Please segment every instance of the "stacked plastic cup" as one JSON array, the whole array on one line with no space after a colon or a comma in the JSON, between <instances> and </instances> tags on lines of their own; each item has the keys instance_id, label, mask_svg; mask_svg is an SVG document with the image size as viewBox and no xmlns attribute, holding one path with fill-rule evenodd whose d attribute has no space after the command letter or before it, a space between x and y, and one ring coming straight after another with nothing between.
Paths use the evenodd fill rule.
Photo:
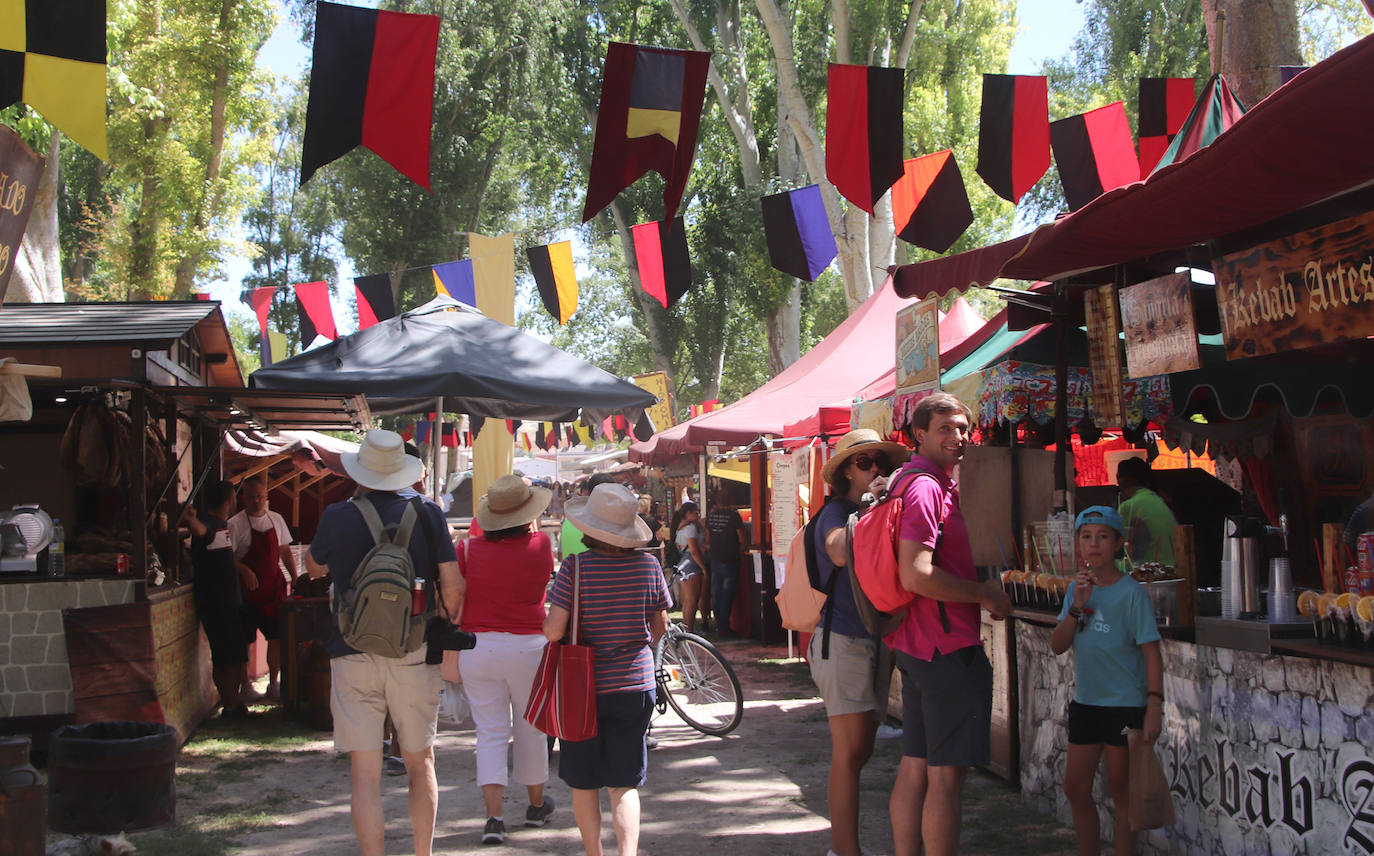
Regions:
<instances>
[{"instance_id":1,"label":"stacked plastic cup","mask_svg":"<svg viewBox=\"0 0 1374 856\"><path fill-rule=\"evenodd\" d=\"M1296 620L1290 561L1286 558L1272 558L1270 562L1268 597L1268 619L1270 623L1284 623Z\"/></svg>"}]
</instances>

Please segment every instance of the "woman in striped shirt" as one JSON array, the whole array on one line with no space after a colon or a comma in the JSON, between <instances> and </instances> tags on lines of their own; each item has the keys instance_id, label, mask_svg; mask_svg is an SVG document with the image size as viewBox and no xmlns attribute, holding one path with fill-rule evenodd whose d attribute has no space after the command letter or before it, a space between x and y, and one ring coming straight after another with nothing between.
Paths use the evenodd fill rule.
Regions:
<instances>
[{"instance_id":1,"label":"woman in striped shirt","mask_svg":"<svg viewBox=\"0 0 1374 856\"><path fill-rule=\"evenodd\" d=\"M637 514L637 497L619 484L601 484L588 496L568 500L564 515L583 535L588 551L565 559L555 579L543 632L549 640L562 640L569 630L576 574L580 613L579 643L594 647L598 734L588 741L560 741L559 776L571 787L574 815L588 856L602 856L600 788L608 788L613 826L621 856L637 854L640 809L637 788L644 784L647 768L646 736L656 697L652 646L667 629L668 593L661 568L651 556L633 549L647 543L652 534Z\"/></svg>"}]
</instances>

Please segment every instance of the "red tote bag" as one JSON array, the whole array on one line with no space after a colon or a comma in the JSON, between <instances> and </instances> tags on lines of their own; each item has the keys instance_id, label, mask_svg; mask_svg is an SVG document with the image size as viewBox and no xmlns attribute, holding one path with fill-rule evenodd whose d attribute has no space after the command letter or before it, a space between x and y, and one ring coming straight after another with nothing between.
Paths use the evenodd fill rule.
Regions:
<instances>
[{"instance_id":1,"label":"red tote bag","mask_svg":"<svg viewBox=\"0 0 1374 856\"><path fill-rule=\"evenodd\" d=\"M578 644L580 609L580 556L574 556L573 571L573 592L569 644L553 641L547 643L532 685L524 718L542 733L569 741L587 740L597 735L597 719L593 647Z\"/></svg>"}]
</instances>

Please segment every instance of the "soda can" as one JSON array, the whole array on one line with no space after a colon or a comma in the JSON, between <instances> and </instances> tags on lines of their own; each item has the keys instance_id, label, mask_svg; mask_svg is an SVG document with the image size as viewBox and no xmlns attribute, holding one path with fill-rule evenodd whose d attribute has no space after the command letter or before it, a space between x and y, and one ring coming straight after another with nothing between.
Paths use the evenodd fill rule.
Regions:
<instances>
[{"instance_id":1,"label":"soda can","mask_svg":"<svg viewBox=\"0 0 1374 856\"><path fill-rule=\"evenodd\" d=\"M130 556L126 553L116 553L115 568L117 575L128 575L130 568Z\"/></svg>"},{"instance_id":2,"label":"soda can","mask_svg":"<svg viewBox=\"0 0 1374 856\"><path fill-rule=\"evenodd\" d=\"M1360 591L1360 571L1358 567L1350 566L1345 569L1342 579L1342 583L1343 591L1358 595Z\"/></svg>"},{"instance_id":3,"label":"soda can","mask_svg":"<svg viewBox=\"0 0 1374 856\"><path fill-rule=\"evenodd\" d=\"M1370 595L1374 594L1374 570L1369 571L1359 571L1359 592L1361 596Z\"/></svg>"},{"instance_id":4,"label":"soda can","mask_svg":"<svg viewBox=\"0 0 1374 856\"><path fill-rule=\"evenodd\" d=\"M1374 571L1374 532L1366 532L1359 535L1357 539L1356 561L1360 571Z\"/></svg>"}]
</instances>

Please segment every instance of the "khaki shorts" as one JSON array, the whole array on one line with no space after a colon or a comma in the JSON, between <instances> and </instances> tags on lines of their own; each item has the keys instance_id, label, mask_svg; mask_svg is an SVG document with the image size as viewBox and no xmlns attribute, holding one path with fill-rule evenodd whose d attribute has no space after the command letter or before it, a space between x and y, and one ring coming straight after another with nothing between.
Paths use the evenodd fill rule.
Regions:
<instances>
[{"instance_id":1,"label":"khaki shorts","mask_svg":"<svg viewBox=\"0 0 1374 856\"><path fill-rule=\"evenodd\" d=\"M875 659L877 655L878 640L858 638L832 632L830 637L829 658L824 660L821 655L823 630L819 626L811 638L808 650L811 674L825 704L828 717L879 710L875 685Z\"/></svg>"},{"instance_id":2,"label":"khaki shorts","mask_svg":"<svg viewBox=\"0 0 1374 856\"><path fill-rule=\"evenodd\" d=\"M425 665L425 646L402 658L390 658L369 654L356 654L331 659L331 709L333 716L335 749L342 752L374 750L380 751L383 739L384 720L389 712L395 727L398 742L402 752L419 752L433 745L436 735L439 695L442 682L439 665Z\"/></svg>"}]
</instances>

